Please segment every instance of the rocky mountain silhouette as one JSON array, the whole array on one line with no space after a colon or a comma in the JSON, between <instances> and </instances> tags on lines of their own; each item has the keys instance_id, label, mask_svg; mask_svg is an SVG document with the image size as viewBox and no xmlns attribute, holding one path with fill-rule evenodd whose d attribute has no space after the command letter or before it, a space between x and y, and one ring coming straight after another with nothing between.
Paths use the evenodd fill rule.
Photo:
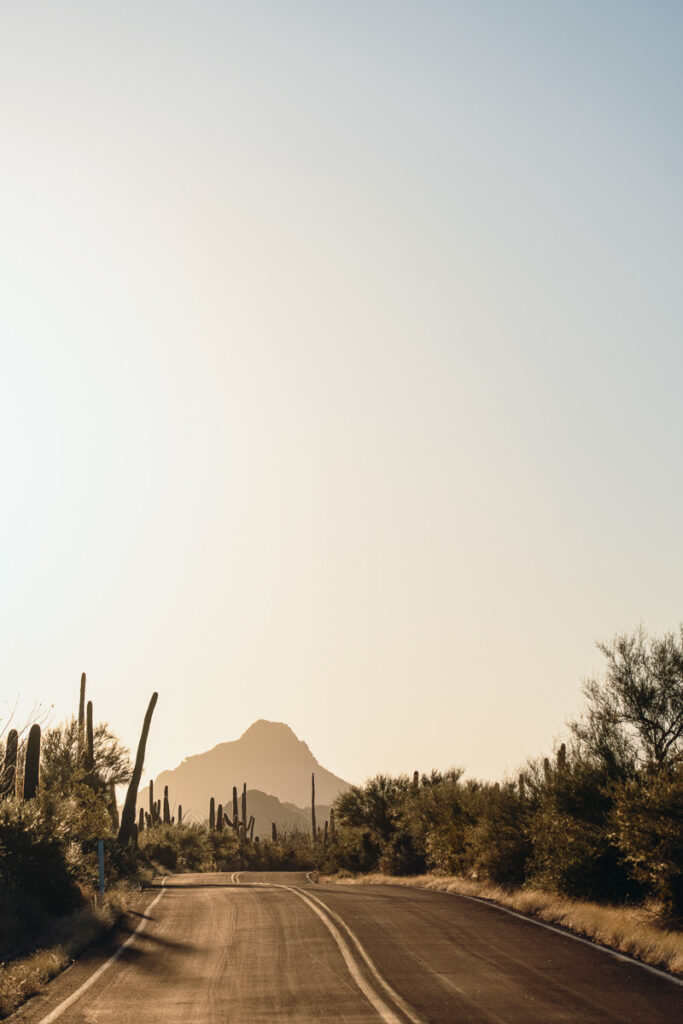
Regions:
<instances>
[{"instance_id":1,"label":"rocky mountain silhouette","mask_svg":"<svg viewBox=\"0 0 683 1024\"><path fill-rule=\"evenodd\" d=\"M154 799L163 798L163 787L168 784L171 807L182 804L184 818L198 820L207 819L210 796L226 804L226 812L232 816L232 787L237 786L240 797L243 783L247 783L247 790L257 790L293 806L301 815L311 802L311 774L315 772L316 806L330 805L339 794L349 789L349 784L323 767L314 756L305 742L299 739L287 724L260 719L250 726L238 740L222 743L206 752L188 757L174 769L162 772L154 781ZM148 786L138 793L138 807L149 808ZM286 813L281 820L284 828L287 820ZM318 814L319 824L323 820Z\"/></svg>"}]
</instances>

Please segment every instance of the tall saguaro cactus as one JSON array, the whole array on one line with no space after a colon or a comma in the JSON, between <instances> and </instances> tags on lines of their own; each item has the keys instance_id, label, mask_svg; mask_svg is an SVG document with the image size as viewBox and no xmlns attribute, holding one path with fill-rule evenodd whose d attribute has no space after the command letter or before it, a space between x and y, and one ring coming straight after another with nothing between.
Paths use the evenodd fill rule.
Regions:
<instances>
[{"instance_id":1,"label":"tall saguaro cactus","mask_svg":"<svg viewBox=\"0 0 683 1024\"><path fill-rule=\"evenodd\" d=\"M178 806L177 822L178 828L182 827L182 806L180 803Z\"/></svg>"},{"instance_id":2,"label":"tall saguaro cactus","mask_svg":"<svg viewBox=\"0 0 683 1024\"><path fill-rule=\"evenodd\" d=\"M164 824L171 824L171 819L170 808L168 792L168 786L166 785L164 789L163 817Z\"/></svg>"},{"instance_id":3,"label":"tall saguaro cactus","mask_svg":"<svg viewBox=\"0 0 683 1024\"><path fill-rule=\"evenodd\" d=\"M311 806L312 832L314 846L317 842L316 816L315 807L315 777L313 772L312 775L311 789L312 787Z\"/></svg>"},{"instance_id":4,"label":"tall saguaro cactus","mask_svg":"<svg viewBox=\"0 0 683 1024\"><path fill-rule=\"evenodd\" d=\"M41 738L41 730L39 724L34 724L30 729L27 743L26 752L24 774L24 787L23 794L25 800L31 799L35 797L37 793L39 782L40 750Z\"/></svg>"},{"instance_id":5,"label":"tall saguaro cactus","mask_svg":"<svg viewBox=\"0 0 683 1024\"><path fill-rule=\"evenodd\" d=\"M216 815L216 829L222 832L224 823L223 804L218 804Z\"/></svg>"},{"instance_id":6,"label":"tall saguaro cactus","mask_svg":"<svg viewBox=\"0 0 683 1024\"><path fill-rule=\"evenodd\" d=\"M243 783L242 800L242 823L246 831L247 828L247 788L246 783Z\"/></svg>"},{"instance_id":7,"label":"tall saguaro cactus","mask_svg":"<svg viewBox=\"0 0 683 1024\"><path fill-rule=\"evenodd\" d=\"M233 827L237 832L239 828L239 815L238 802L237 787L233 785Z\"/></svg>"},{"instance_id":8,"label":"tall saguaro cactus","mask_svg":"<svg viewBox=\"0 0 683 1024\"><path fill-rule=\"evenodd\" d=\"M150 779L149 786L149 813L153 823L154 823L155 813L154 790L154 785L153 780Z\"/></svg>"},{"instance_id":9,"label":"tall saguaro cactus","mask_svg":"<svg viewBox=\"0 0 683 1024\"><path fill-rule=\"evenodd\" d=\"M330 812L330 816L329 820L330 826L330 837L333 841L335 837L335 812L334 807L331 807Z\"/></svg>"},{"instance_id":10,"label":"tall saguaro cactus","mask_svg":"<svg viewBox=\"0 0 683 1024\"><path fill-rule=\"evenodd\" d=\"M83 758L85 742L85 703L86 681L86 675L84 671L81 676L79 701L78 720L78 747L77 745L79 764Z\"/></svg>"},{"instance_id":11,"label":"tall saguaro cactus","mask_svg":"<svg viewBox=\"0 0 683 1024\"><path fill-rule=\"evenodd\" d=\"M94 741L93 718L93 706L92 701L88 701L86 715L86 742L84 766L86 774L89 775L93 774L95 764L94 757Z\"/></svg>"},{"instance_id":12,"label":"tall saguaro cactus","mask_svg":"<svg viewBox=\"0 0 683 1024\"><path fill-rule=\"evenodd\" d=\"M12 729L8 732L2 773L0 776L0 799L14 796L16 791L16 769L18 746L18 730Z\"/></svg>"},{"instance_id":13,"label":"tall saguaro cactus","mask_svg":"<svg viewBox=\"0 0 683 1024\"><path fill-rule=\"evenodd\" d=\"M212 831L215 829L216 822L215 813L215 799L213 796L210 798L209 819L209 830Z\"/></svg>"},{"instance_id":14,"label":"tall saguaro cactus","mask_svg":"<svg viewBox=\"0 0 683 1024\"><path fill-rule=\"evenodd\" d=\"M129 785L121 819L121 825L118 835L118 842L127 844L132 839L135 822L135 812L137 801L137 794L143 767L147 740L152 717L158 698L158 693L154 692L150 700L144 720L133 773Z\"/></svg>"}]
</instances>

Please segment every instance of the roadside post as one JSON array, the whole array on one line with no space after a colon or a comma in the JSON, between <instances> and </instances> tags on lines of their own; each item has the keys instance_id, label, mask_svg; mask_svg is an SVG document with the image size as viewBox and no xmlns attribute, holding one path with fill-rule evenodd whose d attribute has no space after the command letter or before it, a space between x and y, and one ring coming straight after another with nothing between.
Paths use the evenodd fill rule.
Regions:
<instances>
[{"instance_id":1,"label":"roadside post","mask_svg":"<svg viewBox=\"0 0 683 1024\"><path fill-rule=\"evenodd\" d=\"M100 896L103 896L105 889L104 858L104 845L103 840L99 839L98 842L98 852L99 874L99 890Z\"/></svg>"}]
</instances>

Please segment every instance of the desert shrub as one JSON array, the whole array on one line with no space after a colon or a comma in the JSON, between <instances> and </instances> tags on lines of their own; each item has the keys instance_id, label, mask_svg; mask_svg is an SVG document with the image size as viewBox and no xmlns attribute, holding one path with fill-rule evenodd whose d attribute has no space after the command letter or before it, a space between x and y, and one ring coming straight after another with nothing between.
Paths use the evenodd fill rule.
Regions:
<instances>
[{"instance_id":1,"label":"desert shrub","mask_svg":"<svg viewBox=\"0 0 683 1024\"><path fill-rule=\"evenodd\" d=\"M5 897L23 896L35 901L39 909L56 914L65 913L77 906L81 900L80 891L70 870L65 855L65 835L55 831L37 801L24 802L16 800L7 800L0 803L0 893Z\"/></svg>"},{"instance_id":2,"label":"desert shrub","mask_svg":"<svg viewBox=\"0 0 683 1024\"><path fill-rule=\"evenodd\" d=\"M625 863L637 881L662 902L666 911L674 917L683 918L683 766L670 771L651 771L616 788L611 819Z\"/></svg>"}]
</instances>

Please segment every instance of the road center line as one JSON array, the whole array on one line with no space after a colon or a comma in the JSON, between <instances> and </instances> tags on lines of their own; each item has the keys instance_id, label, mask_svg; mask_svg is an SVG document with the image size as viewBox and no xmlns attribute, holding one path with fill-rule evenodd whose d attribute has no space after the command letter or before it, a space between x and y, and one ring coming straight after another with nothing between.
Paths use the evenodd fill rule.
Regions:
<instances>
[{"instance_id":1,"label":"road center line","mask_svg":"<svg viewBox=\"0 0 683 1024\"><path fill-rule=\"evenodd\" d=\"M63 1012L76 1002L84 992L90 988L99 978L122 954L127 947L132 944L135 939L143 930L149 918L145 916L141 920L135 930L122 944L107 961L98 968L81 986L40 1021L39 1024L51 1024L61 1016ZM166 878L162 878L161 890L146 910L145 914L150 912L163 896Z\"/></svg>"},{"instance_id":2,"label":"road center line","mask_svg":"<svg viewBox=\"0 0 683 1024\"><path fill-rule=\"evenodd\" d=\"M316 896L311 893L306 893L307 897L323 907L327 914L335 920L344 930L365 962L373 976L393 1001L409 1019L414 1024L423 1024L422 1020L393 988L386 982L358 939L341 917L327 905Z\"/></svg>"},{"instance_id":3,"label":"road center line","mask_svg":"<svg viewBox=\"0 0 683 1024\"><path fill-rule=\"evenodd\" d=\"M400 1020L394 1012L381 998L366 981L362 974L350 948L331 918L334 917L343 927L356 947L374 978L413 1024L424 1024L421 1018L417 1017L400 995L384 980L358 940L343 921L323 903L315 897L296 888L278 883L263 883L290 891L304 902L324 923L333 937L344 959L352 978L382 1019L387 1024L401 1024Z\"/></svg>"}]
</instances>

